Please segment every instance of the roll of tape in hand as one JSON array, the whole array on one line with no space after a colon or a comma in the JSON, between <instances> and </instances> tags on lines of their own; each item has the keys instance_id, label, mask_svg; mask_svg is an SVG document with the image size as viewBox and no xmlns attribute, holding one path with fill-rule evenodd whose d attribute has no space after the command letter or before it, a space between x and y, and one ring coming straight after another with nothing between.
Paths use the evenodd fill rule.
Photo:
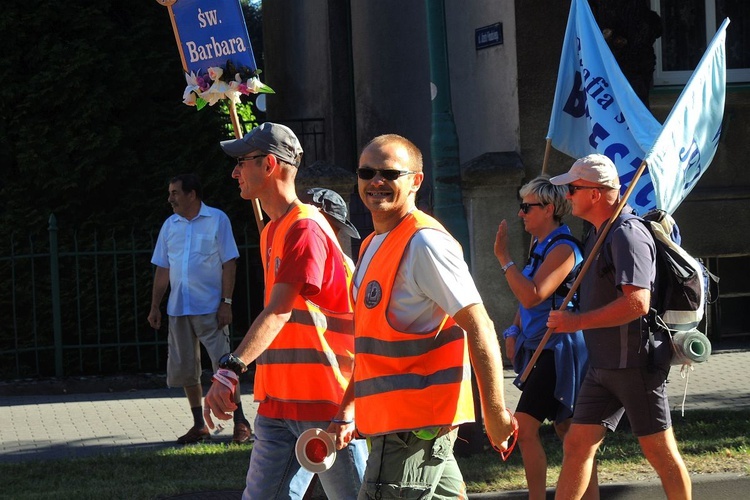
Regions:
<instances>
[{"instance_id":1,"label":"roll of tape in hand","mask_svg":"<svg viewBox=\"0 0 750 500\"><path fill-rule=\"evenodd\" d=\"M304 431L299 437L295 446L295 454L301 466L308 471L314 473L320 473L326 471L334 464L336 457L336 449L334 436L318 428L314 428Z\"/></svg>"}]
</instances>

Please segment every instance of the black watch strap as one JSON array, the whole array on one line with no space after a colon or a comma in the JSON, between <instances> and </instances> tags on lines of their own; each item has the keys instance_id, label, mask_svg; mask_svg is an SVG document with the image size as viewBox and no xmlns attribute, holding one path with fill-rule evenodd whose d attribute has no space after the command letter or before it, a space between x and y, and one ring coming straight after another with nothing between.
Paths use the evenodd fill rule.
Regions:
<instances>
[{"instance_id":1,"label":"black watch strap","mask_svg":"<svg viewBox=\"0 0 750 500\"><path fill-rule=\"evenodd\" d=\"M228 369L234 372L238 375L244 373L247 369L246 364L239 358L235 356L230 352L222 356L219 361L219 367L224 369Z\"/></svg>"}]
</instances>

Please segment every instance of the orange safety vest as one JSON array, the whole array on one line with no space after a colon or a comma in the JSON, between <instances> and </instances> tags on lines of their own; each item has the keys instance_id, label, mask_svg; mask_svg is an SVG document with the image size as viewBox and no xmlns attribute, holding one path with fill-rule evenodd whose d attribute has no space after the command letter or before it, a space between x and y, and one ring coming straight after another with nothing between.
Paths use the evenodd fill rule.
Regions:
<instances>
[{"instance_id":1,"label":"orange safety vest","mask_svg":"<svg viewBox=\"0 0 750 500\"><path fill-rule=\"evenodd\" d=\"M263 402L268 399L287 402L340 404L352 373L354 344L353 327L353 313L350 306L348 311L327 311L299 295L295 300L290 318L267 349L257 358L254 391L255 400ZM279 263L282 259L287 232L293 224L302 219L311 219L319 224L327 236L335 245L346 270L346 282L340 285L348 287L351 281L352 269L345 263L344 255L330 226L316 207L302 204L293 208L279 223L270 246L267 240L268 226L261 233L262 260L265 272L265 305L269 301Z\"/></svg>"},{"instance_id":2,"label":"orange safety vest","mask_svg":"<svg viewBox=\"0 0 750 500\"><path fill-rule=\"evenodd\" d=\"M475 420L471 382L471 371L465 332L446 314L438 327L432 331L417 333L399 331L388 322L387 312L397 272L409 241L422 228L432 228L447 232L437 221L420 211L414 210L389 233L373 256L361 281L355 303L355 343L356 359L355 382L355 411L358 432L367 436L454 425ZM372 239L372 234L364 242L360 251L360 261Z\"/></svg>"}]
</instances>

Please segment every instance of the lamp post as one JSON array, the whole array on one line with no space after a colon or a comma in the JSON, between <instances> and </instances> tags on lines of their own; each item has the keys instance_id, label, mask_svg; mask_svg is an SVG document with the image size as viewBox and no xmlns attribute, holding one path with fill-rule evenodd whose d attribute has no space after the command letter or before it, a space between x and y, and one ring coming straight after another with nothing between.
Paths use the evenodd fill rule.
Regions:
<instances>
[{"instance_id":1,"label":"lamp post","mask_svg":"<svg viewBox=\"0 0 750 500\"><path fill-rule=\"evenodd\" d=\"M435 216L461 244L466 262L470 262L469 236L462 196L458 138L452 113L446 33L444 0L426 0L432 100L432 120L431 151L433 163L433 212ZM456 442L456 452L465 455L480 452L484 441L479 393L475 380L472 380L476 422L461 425L459 433L464 439Z\"/></svg>"},{"instance_id":2,"label":"lamp post","mask_svg":"<svg viewBox=\"0 0 750 500\"><path fill-rule=\"evenodd\" d=\"M451 97L446 33L444 0L426 0L432 100L432 123L431 144L433 192L433 213L462 245L465 259L469 263L469 236L462 198L458 139L451 109Z\"/></svg>"}]
</instances>

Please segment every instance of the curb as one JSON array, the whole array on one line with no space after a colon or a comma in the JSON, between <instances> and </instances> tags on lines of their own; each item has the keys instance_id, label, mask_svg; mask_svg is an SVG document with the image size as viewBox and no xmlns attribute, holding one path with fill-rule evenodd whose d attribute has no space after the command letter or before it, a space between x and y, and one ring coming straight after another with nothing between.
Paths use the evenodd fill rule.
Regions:
<instances>
[{"instance_id":1,"label":"curb","mask_svg":"<svg viewBox=\"0 0 750 500\"><path fill-rule=\"evenodd\" d=\"M711 500L733 500L744 497L750 489L750 475L726 474L703 474L691 475L694 498L711 498ZM601 485L599 489L601 499L632 500L655 499L666 498L660 482L656 480L649 480L636 483L609 483ZM242 498L242 491L238 490L228 491L210 491L186 493L162 498L186 500L237 500ZM493 492L468 494L468 500L527 499L529 494L525 489ZM546 496L547 500L554 500L555 494L554 488L548 488ZM314 496L310 500L325 500L325 497Z\"/></svg>"}]
</instances>

